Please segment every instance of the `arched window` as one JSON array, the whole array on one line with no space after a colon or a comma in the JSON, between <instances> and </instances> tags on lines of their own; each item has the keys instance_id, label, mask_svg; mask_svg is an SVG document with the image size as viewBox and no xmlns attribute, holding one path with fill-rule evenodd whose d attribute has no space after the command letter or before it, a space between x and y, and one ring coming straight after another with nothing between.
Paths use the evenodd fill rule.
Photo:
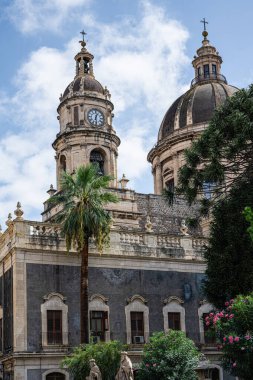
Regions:
<instances>
[{"instance_id":1,"label":"arched window","mask_svg":"<svg viewBox=\"0 0 253 380\"><path fill-rule=\"evenodd\" d=\"M52 372L54 373L51 373L46 376L46 380L65 380L65 375L61 373L56 372Z\"/></svg>"},{"instance_id":2,"label":"arched window","mask_svg":"<svg viewBox=\"0 0 253 380\"><path fill-rule=\"evenodd\" d=\"M104 158L100 150L96 149L95 149L91 152L90 157L90 162L95 165L97 166L98 170L98 174L100 175L104 175Z\"/></svg>"},{"instance_id":3,"label":"arched window","mask_svg":"<svg viewBox=\"0 0 253 380\"><path fill-rule=\"evenodd\" d=\"M66 157L63 155L61 155L60 160L60 168L62 171L66 171Z\"/></svg>"}]
</instances>

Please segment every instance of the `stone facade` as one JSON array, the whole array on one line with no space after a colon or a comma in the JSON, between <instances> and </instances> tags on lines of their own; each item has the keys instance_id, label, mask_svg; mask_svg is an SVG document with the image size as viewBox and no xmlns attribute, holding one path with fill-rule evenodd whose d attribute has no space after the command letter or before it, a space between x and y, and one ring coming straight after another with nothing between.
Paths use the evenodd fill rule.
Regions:
<instances>
[{"instance_id":1,"label":"stone facade","mask_svg":"<svg viewBox=\"0 0 253 380\"><path fill-rule=\"evenodd\" d=\"M189 207L183 199L177 198L171 206L159 195L137 193L127 188L127 178L117 181L117 151L120 141L112 127L113 109L109 92L95 79L92 62L93 56L86 49L82 40L82 49L76 56L76 76L61 97L58 109L60 130L53 145L56 152L57 190L50 188L49 197L61 189L60 179L63 170L72 174L78 166L90 162L96 162L101 173L112 174L114 178L109 189L119 197L119 203L107 205L113 219L110 236L110 245L100 255L91 239L89 257L90 330L94 333L93 318L103 318L103 334L95 333L94 338L104 340L117 339L129 345L129 352L134 362L139 361L143 345L154 331L169 331L171 321L169 317L177 318L180 328L202 348L217 369L219 380L230 379L219 366L219 355L213 346L206 343L202 316L213 307L206 303L201 290L205 271L205 263L203 257L203 246L207 243L202 229L197 222L195 227L190 227L189 219L198 220L198 205ZM0 235L0 312L2 377L6 380L54 380L53 374L58 374L57 380L72 380L67 371L60 368L61 361L80 340L79 302L80 258L74 250L67 254L65 242L61 235L60 226L54 223L54 218L59 209L46 200L41 222L25 220L19 203L13 220L9 214L6 231ZM60 327L54 331L56 339L52 340L49 334L49 321L55 321L56 315L60 315ZM155 185L157 194L161 193L163 172L157 170ZM181 141L180 152L190 142L185 129L177 138ZM141 320L142 328L133 327L133 323ZM154 163L159 154L157 148L154 152ZM175 135L170 135L172 142Z\"/></svg>"}]
</instances>

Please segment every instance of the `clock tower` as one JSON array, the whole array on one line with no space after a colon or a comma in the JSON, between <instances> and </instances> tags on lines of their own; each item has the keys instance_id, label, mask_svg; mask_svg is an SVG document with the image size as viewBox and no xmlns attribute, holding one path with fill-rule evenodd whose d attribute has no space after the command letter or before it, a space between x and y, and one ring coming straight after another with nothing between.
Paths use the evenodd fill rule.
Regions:
<instances>
[{"instance_id":1,"label":"clock tower","mask_svg":"<svg viewBox=\"0 0 253 380\"><path fill-rule=\"evenodd\" d=\"M84 165L90 162L97 163L101 174L108 174L114 177L111 183L111 187L117 187L117 164L118 148L120 141L115 132L112 125L113 113L114 106L110 100L111 96L107 88L102 86L95 78L93 68L93 56L86 48L86 42L84 41L84 32L80 32L83 36L81 43L81 51L75 56L76 66L76 74L74 79L67 87L64 92L60 97L60 103L57 110L60 127L60 131L57 135L53 145L56 152L57 190L60 190L62 172L74 173L77 167Z\"/></svg>"}]
</instances>

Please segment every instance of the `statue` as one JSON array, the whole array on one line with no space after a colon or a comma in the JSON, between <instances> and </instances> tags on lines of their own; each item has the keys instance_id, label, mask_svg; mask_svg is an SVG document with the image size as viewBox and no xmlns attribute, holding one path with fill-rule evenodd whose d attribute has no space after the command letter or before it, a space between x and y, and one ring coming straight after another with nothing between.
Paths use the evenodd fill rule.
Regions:
<instances>
[{"instance_id":1,"label":"statue","mask_svg":"<svg viewBox=\"0 0 253 380\"><path fill-rule=\"evenodd\" d=\"M134 379L132 367L132 363L126 352L121 352L121 358L120 367L118 372L115 378L115 380L132 380Z\"/></svg>"},{"instance_id":2,"label":"statue","mask_svg":"<svg viewBox=\"0 0 253 380\"><path fill-rule=\"evenodd\" d=\"M90 372L88 377L86 377L86 380L102 380L101 372L100 371L94 359L90 359L89 362L90 368Z\"/></svg>"}]
</instances>

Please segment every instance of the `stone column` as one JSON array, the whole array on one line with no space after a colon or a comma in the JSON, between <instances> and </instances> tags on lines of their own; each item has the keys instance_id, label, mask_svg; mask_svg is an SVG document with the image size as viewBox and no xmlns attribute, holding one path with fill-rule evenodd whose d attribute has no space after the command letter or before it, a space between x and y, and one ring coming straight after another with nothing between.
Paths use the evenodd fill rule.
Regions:
<instances>
[{"instance_id":1,"label":"stone column","mask_svg":"<svg viewBox=\"0 0 253 380\"><path fill-rule=\"evenodd\" d=\"M161 164L157 164L155 168L155 174L154 178L155 182L155 193L159 195L162 194L163 186L162 175Z\"/></svg>"}]
</instances>

